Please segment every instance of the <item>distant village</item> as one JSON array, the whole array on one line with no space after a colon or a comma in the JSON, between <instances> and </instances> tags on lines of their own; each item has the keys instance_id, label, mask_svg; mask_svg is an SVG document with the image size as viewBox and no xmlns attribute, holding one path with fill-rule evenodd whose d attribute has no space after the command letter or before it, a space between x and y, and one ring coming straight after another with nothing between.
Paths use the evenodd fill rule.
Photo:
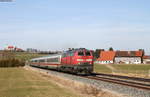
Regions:
<instances>
[{"instance_id":1,"label":"distant village","mask_svg":"<svg viewBox=\"0 0 150 97\"><path fill-rule=\"evenodd\" d=\"M150 64L150 57L149 55L145 55L144 50L139 50L137 51L100 51L100 53L99 57L95 62L95 63L100 64L143 64L141 63L146 64Z\"/></svg>"},{"instance_id":2,"label":"distant village","mask_svg":"<svg viewBox=\"0 0 150 97\"><path fill-rule=\"evenodd\" d=\"M143 49L141 49L134 51L124 51L118 50L116 51L112 49L114 48L110 48L110 49L106 51L107 50L101 49L97 49L94 51L93 52L94 57L96 65L97 64L150 64L150 55L145 55L145 53ZM36 49L30 48L26 48L28 49L24 50L15 46L8 46L3 50L8 51L23 52L33 53L48 54L55 54L63 52L61 51L41 51Z\"/></svg>"},{"instance_id":3,"label":"distant village","mask_svg":"<svg viewBox=\"0 0 150 97\"><path fill-rule=\"evenodd\" d=\"M56 54L61 52L59 51L43 51L32 48L28 48L25 50L21 49L23 48L19 48L16 46L8 46L4 48L4 51L8 51L17 52L24 52L33 53L46 54Z\"/></svg>"}]
</instances>

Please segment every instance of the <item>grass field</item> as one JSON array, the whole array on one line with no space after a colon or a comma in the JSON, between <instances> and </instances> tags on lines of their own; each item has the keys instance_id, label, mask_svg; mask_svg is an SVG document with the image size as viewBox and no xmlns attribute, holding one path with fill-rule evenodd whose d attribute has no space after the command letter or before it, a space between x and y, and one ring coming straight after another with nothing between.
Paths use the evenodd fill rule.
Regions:
<instances>
[{"instance_id":1,"label":"grass field","mask_svg":"<svg viewBox=\"0 0 150 97\"><path fill-rule=\"evenodd\" d=\"M65 89L45 79L44 79L40 76L34 72L25 70L22 68L0 68L0 97L79 97L79 96L67 89Z\"/></svg>"},{"instance_id":2,"label":"grass field","mask_svg":"<svg viewBox=\"0 0 150 97\"><path fill-rule=\"evenodd\" d=\"M24 61L34 58L39 57L46 56L46 54L42 54L32 53L20 52L16 52L15 54L15 58L20 59ZM48 54L47 53L47 55L48 55Z\"/></svg>"},{"instance_id":3,"label":"grass field","mask_svg":"<svg viewBox=\"0 0 150 97\"><path fill-rule=\"evenodd\" d=\"M94 70L95 72L108 73L112 73L112 70L105 66L106 65L98 64L94 64Z\"/></svg>"},{"instance_id":4,"label":"grass field","mask_svg":"<svg viewBox=\"0 0 150 97\"><path fill-rule=\"evenodd\" d=\"M94 70L95 72L106 73L115 73L129 75L135 76L150 77L150 65L141 64L135 65L137 64L95 64L94 66ZM111 68L108 67L111 66Z\"/></svg>"}]
</instances>

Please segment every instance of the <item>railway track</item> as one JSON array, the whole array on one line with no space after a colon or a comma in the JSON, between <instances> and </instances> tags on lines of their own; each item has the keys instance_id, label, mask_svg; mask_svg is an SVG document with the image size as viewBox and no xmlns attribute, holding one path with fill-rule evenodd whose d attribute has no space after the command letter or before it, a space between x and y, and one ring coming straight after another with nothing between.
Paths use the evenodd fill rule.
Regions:
<instances>
[{"instance_id":1,"label":"railway track","mask_svg":"<svg viewBox=\"0 0 150 97\"><path fill-rule=\"evenodd\" d=\"M96 74L98 73L91 75L87 76L75 75L62 72L59 72L54 70L44 69L45 68L30 67L34 70L35 70L48 74L55 76L55 75L58 76L69 79L74 81L78 81L86 84L93 85L99 89L105 89L111 91L113 91L122 95L126 95L130 97L150 97L150 84L149 80L145 79L147 80L146 84L143 78L142 81L139 77L138 79L140 80L135 80L136 78L135 79L131 78L132 79L128 78L121 78L117 76L118 77L114 77L115 75L112 76L108 74L110 77L107 76L107 73L105 77L105 74L100 75L102 74ZM127 77L126 75L125 77Z\"/></svg>"},{"instance_id":2,"label":"railway track","mask_svg":"<svg viewBox=\"0 0 150 97\"><path fill-rule=\"evenodd\" d=\"M94 80L107 82L111 83L118 84L131 87L139 89L146 90L150 91L150 79L146 79L142 78L132 77L117 75L108 74L98 73L93 73L92 75L88 76L79 75L75 75L73 76L78 76L83 78L90 79ZM39 68L45 70L47 72L50 70L48 69ZM51 70L54 71L56 70ZM60 72L63 73L65 72ZM35 68L37 68L36 66ZM71 75L73 75L72 73Z\"/></svg>"},{"instance_id":3,"label":"railway track","mask_svg":"<svg viewBox=\"0 0 150 97\"><path fill-rule=\"evenodd\" d=\"M113 83L122 85L127 86L134 87L135 88L142 89L150 91L150 79L139 78L133 77L124 76L118 75L104 74L103 74L97 73L99 74L95 74L92 76L82 76L82 77L90 79L99 81L103 81Z\"/></svg>"},{"instance_id":4,"label":"railway track","mask_svg":"<svg viewBox=\"0 0 150 97\"><path fill-rule=\"evenodd\" d=\"M150 79L145 78L133 77L126 76L120 75L107 74L101 73L93 73L93 75L101 76L110 77L123 79L137 81L144 82L148 82L150 85Z\"/></svg>"}]
</instances>

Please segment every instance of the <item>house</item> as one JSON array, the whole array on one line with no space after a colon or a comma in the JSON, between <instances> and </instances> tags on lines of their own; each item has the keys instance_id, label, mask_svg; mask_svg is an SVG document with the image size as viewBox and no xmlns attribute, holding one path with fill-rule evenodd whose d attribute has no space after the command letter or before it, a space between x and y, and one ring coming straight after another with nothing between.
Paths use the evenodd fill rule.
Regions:
<instances>
[{"instance_id":1,"label":"house","mask_svg":"<svg viewBox=\"0 0 150 97\"><path fill-rule=\"evenodd\" d=\"M114 63L115 51L101 51L100 56L97 60L96 63L101 64L113 64Z\"/></svg>"},{"instance_id":2,"label":"house","mask_svg":"<svg viewBox=\"0 0 150 97\"><path fill-rule=\"evenodd\" d=\"M7 50L11 51L15 50L15 47L13 46L7 46L5 50Z\"/></svg>"},{"instance_id":3,"label":"house","mask_svg":"<svg viewBox=\"0 0 150 97\"><path fill-rule=\"evenodd\" d=\"M15 47L16 46L8 46L4 49L7 51L12 51L21 52L25 51L23 49Z\"/></svg>"},{"instance_id":4,"label":"house","mask_svg":"<svg viewBox=\"0 0 150 97\"><path fill-rule=\"evenodd\" d=\"M143 51L116 51L116 54L114 60L116 64L141 64L142 63Z\"/></svg>"},{"instance_id":5,"label":"house","mask_svg":"<svg viewBox=\"0 0 150 97\"><path fill-rule=\"evenodd\" d=\"M15 48L15 51L19 52L23 52L24 50L20 48Z\"/></svg>"},{"instance_id":6,"label":"house","mask_svg":"<svg viewBox=\"0 0 150 97\"><path fill-rule=\"evenodd\" d=\"M96 61L95 63L102 64L114 64L112 63L119 64L139 64L143 63L143 58L144 52L142 51L102 51L100 54L100 56Z\"/></svg>"},{"instance_id":7,"label":"house","mask_svg":"<svg viewBox=\"0 0 150 97\"><path fill-rule=\"evenodd\" d=\"M143 63L146 64L150 64L150 56L146 55L144 56L143 57Z\"/></svg>"}]
</instances>

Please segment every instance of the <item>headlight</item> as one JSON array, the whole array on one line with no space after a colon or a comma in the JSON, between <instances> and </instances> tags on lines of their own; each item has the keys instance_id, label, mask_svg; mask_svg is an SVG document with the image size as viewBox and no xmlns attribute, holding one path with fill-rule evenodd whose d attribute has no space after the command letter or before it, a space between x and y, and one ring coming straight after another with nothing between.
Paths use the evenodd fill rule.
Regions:
<instances>
[{"instance_id":1,"label":"headlight","mask_svg":"<svg viewBox=\"0 0 150 97\"><path fill-rule=\"evenodd\" d=\"M92 59L86 59L86 61L92 61Z\"/></svg>"}]
</instances>

